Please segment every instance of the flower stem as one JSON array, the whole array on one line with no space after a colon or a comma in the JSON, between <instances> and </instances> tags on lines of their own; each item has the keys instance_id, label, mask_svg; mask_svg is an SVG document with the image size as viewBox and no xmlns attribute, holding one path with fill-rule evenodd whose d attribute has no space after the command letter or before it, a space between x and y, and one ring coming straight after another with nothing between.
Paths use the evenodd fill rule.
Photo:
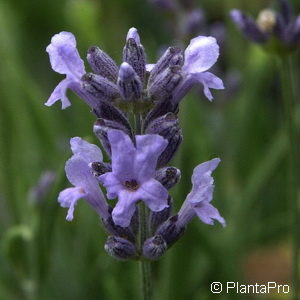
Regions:
<instances>
[{"instance_id":1,"label":"flower stem","mask_svg":"<svg viewBox=\"0 0 300 300\"><path fill-rule=\"evenodd\" d=\"M296 100L297 97L295 92L293 70L292 56L285 57L282 57L280 63L282 93L282 97L284 109L286 126L289 141L288 162L288 180L287 189L290 202L292 225L293 247L293 271L292 269L294 292L294 299L298 300L300 293L299 289L300 285L299 270L299 261L300 237L298 232L300 227L300 215L298 203L298 195L299 197L298 185L300 182L300 157L299 136L295 122L294 114L293 113L297 105Z\"/></svg>"},{"instance_id":2,"label":"flower stem","mask_svg":"<svg viewBox=\"0 0 300 300\"><path fill-rule=\"evenodd\" d=\"M140 265L141 276L142 298L144 300L152 300L152 285L151 266L151 262L142 258L139 263ZM140 256L143 252L143 247L144 241L148 238L149 234L148 219L148 213L149 213L148 209L142 201L141 201L139 205L139 238L138 245ZM135 114L134 117L135 122L134 126L135 130L135 135L142 134L142 119L140 114Z\"/></svg>"},{"instance_id":3,"label":"flower stem","mask_svg":"<svg viewBox=\"0 0 300 300\"><path fill-rule=\"evenodd\" d=\"M142 299L145 300L150 300L152 297L152 285L151 266L151 262L147 260L141 259L140 261L140 265L142 284ZM146 207L144 203L140 201L139 208L139 219L140 223L139 242L139 251L142 255L142 249L144 241L147 239L149 231L148 228L148 212Z\"/></svg>"}]
</instances>

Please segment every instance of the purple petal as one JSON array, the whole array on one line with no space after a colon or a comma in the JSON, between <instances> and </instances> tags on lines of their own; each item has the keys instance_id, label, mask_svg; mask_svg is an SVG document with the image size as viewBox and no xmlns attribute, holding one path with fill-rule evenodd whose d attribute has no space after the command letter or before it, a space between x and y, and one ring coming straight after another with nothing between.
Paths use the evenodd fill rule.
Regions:
<instances>
[{"instance_id":1,"label":"purple petal","mask_svg":"<svg viewBox=\"0 0 300 300\"><path fill-rule=\"evenodd\" d=\"M139 31L135 28L134 27L130 28L127 34L126 40L128 40L130 38L134 39L137 44L139 45L140 43L140 38L138 32Z\"/></svg>"},{"instance_id":2,"label":"purple petal","mask_svg":"<svg viewBox=\"0 0 300 300\"><path fill-rule=\"evenodd\" d=\"M54 90L45 104L47 106L52 106L56 101L61 100L62 105L62 109L64 109L71 105L71 104L67 96L66 97L66 92L73 80L65 79L58 84Z\"/></svg>"},{"instance_id":3,"label":"purple petal","mask_svg":"<svg viewBox=\"0 0 300 300\"><path fill-rule=\"evenodd\" d=\"M195 186L195 188L207 185L208 184L213 184L213 179L211 175L211 174L217 167L221 160L219 158L215 158L211 160L203 163L199 165L195 168L193 172L192 179L193 189Z\"/></svg>"},{"instance_id":4,"label":"purple petal","mask_svg":"<svg viewBox=\"0 0 300 300\"><path fill-rule=\"evenodd\" d=\"M81 188L85 191L87 195L86 198L87 202L93 207L100 216L105 218L109 214L107 213L108 207L107 209L107 204L101 191L96 178L92 174L88 162L78 155L74 155L71 159L69 159L66 163L65 169L68 180L76 187Z\"/></svg>"},{"instance_id":5,"label":"purple petal","mask_svg":"<svg viewBox=\"0 0 300 300\"><path fill-rule=\"evenodd\" d=\"M216 89L224 89L223 81L219 78L213 74L209 72L205 72L203 73L198 73L193 76L197 81L203 84L204 88L204 93L207 98L211 101L213 98L213 97L209 89L211 88Z\"/></svg>"},{"instance_id":6,"label":"purple petal","mask_svg":"<svg viewBox=\"0 0 300 300\"><path fill-rule=\"evenodd\" d=\"M119 178L121 182L125 182L127 180L132 180L134 175L133 168L133 160L135 156L136 150L129 136L123 132L119 130L110 130L108 133L108 137L111 145L112 157L112 168L113 172Z\"/></svg>"},{"instance_id":7,"label":"purple petal","mask_svg":"<svg viewBox=\"0 0 300 300\"><path fill-rule=\"evenodd\" d=\"M141 196L141 198L147 205L152 211L157 212L162 210L168 207L168 192L159 182L154 179L151 179L146 182L142 184L138 192Z\"/></svg>"},{"instance_id":8,"label":"purple petal","mask_svg":"<svg viewBox=\"0 0 300 300\"><path fill-rule=\"evenodd\" d=\"M69 208L68 211L67 215L66 220L71 221L73 220L73 216L74 210L76 204L79 199L84 197L87 195L83 189L79 187L74 187L72 188L68 188L60 192L59 196L58 197L58 202L60 203L61 207L65 207Z\"/></svg>"},{"instance_id":9,"label":"purple petal","mask_svg":"<svg viewBox=\"0 0 300 300\"><path fill-rule=\"evenodd\" d=\"M80 80L80 79L85 72L84 64L82 60L79 55L78 51L76 48L76 42L75 38L73 34L69 32L61 32L52 37L51 42L46 49L49 54L51 65L53 70L61 74L65 74L68 78Z\"/></svg>"},{"instance_id":10,"label":"purple petal","mask_svg":"<svg viewBox=\"0 0 300 300\"><path fill-rule=\"evenodd\" d=\"M201 203L201 204L194 207L194 210L197 215L200 219L200 220L206 224L213 225L215 220L219 221L222 225L223 227L226 226L226 223L223 217L221 217L217 209L209 203L205 202Z\"/></svg>"},{"instance_id":11,"label":"purple petal","mask_svg":"<svg viewBox=\"0 0 300 300\"><path fill-rule=\"evenodd\" d=\"M185 51L185 60L183 68L183 71L188 74L191 73L196 73L203 72L207 70L217 61L219 54L219 47L217 43L215 38L211 37L199 36L193 39L192 39L189 45Z\"/></svg>"},{"instance_id":12,"label":"purple petal","mask_svg":"<svg viewBox=\"0 0 300 300\"><path fill-rule=\"evenodd\" d=\"M117 178L113 172L108 172L98 177L99 180L107 190L107 198L109 199L113 199L117 197L120 192L124 189L125 189L123 183L122 184L118 178Z\"/></svg>"},{"instance_id":13,"label":"purple petal","mask_svg":"<svg viewBox=\"0 0 300 300\"><path fill-rule=\"evenodd\" d=\"M84 140L79 137L74 137L70 139L71 149L74 155L78 155L88 163L93 162L102 162L102 153L99 147Z\"/></svg>"},{"instance_id":14,"label":"purple petal","mask_svg":"<svg viewBox=\"0 0 300 300\"><path fill-rule=\"evenodd\" d=\"M150 178L154 177L156 166L158 158L167 146L168 142L163 138L159 135L154 135L140 135L136 136L136 155L134 163L135 179L139 180L139 182L144 182Z\"/></svg>"},{"instance_id":15,"label":"purple petal","mask_svg":"<svg viewBox=\"0 0 300 300\"><path fill-rule=\"evenodd\" d=\"M124 227L128 227L130 224L131 219L135 211L136 207L135 203L139 200L139 195L138 193L126 190L124 190L119 193L118 201L112 212L112 217L115 224Z\"/></svg>"}]
</instances>

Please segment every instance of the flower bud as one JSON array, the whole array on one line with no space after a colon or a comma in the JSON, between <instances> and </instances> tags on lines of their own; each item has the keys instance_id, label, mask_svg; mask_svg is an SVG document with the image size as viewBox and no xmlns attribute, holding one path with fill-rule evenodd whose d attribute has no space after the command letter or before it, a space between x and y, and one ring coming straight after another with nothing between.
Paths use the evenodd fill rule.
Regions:
<instances>
[{"instance_id":1,"label":"flower bud","mask_svg":"<svg viewBox=\"0 0 300 300\"><path fill-rule=\"evenodd\" d=\"M127 131L131 133L131 127L127 118L123 113L123 112L114 106L110 103L106 101L99 101L93 111L97 117L103 119L113 121L118 123L126 127Z\"/></svg>"},{"instance_id":2,"label":"flower bud","mask_svg":"<svg viewBox=\"0 0 300 300\"><path fill-rule=\"evenodd\" d=\"M106 219L102 219L103 224L108 233L113 234L111 235L121 237L134 243L135 241L135 236L133 232L130 227L122 227L118 225L115 224L111 216L111 213L112 209L110 206L109 210L110 216Z\"/></svg>"},{"instance_id":3,"label":"flower bud","mask_svg":"<svg viewBox=\"0 0 300 300\"><path fill-rule=\"evenodd\" d=\"M176 56L180 54L182 55L182 51L180 48L176 47L169 47L164 53L158 61L154 66L150 74L148 81L148 89L158 75L160 73L170 66L170 63L174 56Z\"/></svg>"},{"instance_id":4,"label":"flower bud","mask_svg":"<svg viewBox=\"0 0 300 300\"><path fill-rule=\"evenodd\" d=\"M167 245L165 241L161 235L156 235L148 239L144 242L143 249L143 256L151 260L155 260L159 258L165 253L167 249Z\"/></svg>"},{"instance_id":5,"label":"flower bud","mask_svg":"<svg viewBox=\"0 0 300 300\"><path fill-rule=\"evenodd\" d=\"M148 96L157 101L169 97L180 82L182 78L181 71L181 67L177 65L171 65L171 66L164 70L163 72L159 74L148 88Z\"/></svg>"},{"instance_id":6,"label":"flower bud","mask_svg":"<svg viewBox=\"0 0 300 300\"><path fill-rule=\"evenodd\" d=\"M136 29L135 28L131 28L128 33L127 37L126 44L123 50L123 61L126 62L131 65L137 74L140 78L140 79L143 84L145 77L145 60L146 62L144 48L140 43L140 39Z\"/></svg>"},{"instance_id":7,"label":"flower bud","mask_svg":"<svg viewBox=\"0 0 300 300\"><path fill-rule=\"evenodd\" d=\"M169 219L160 226L156 232L156 235L161 235L166 242L168 246L169 247L179 239L183 234L185 230L185 227L181 227L177 226L177 224L178 216L176 215L169 218Z\"/></svg>"},{"instance_id":8,"label":"flower bud","mask_svg":"<svg viewBox=\"0 0 300 300\"><path fill-rule=\"evenodd\" d=\"M109 236L104 247L108 254L117 259L122 260L127 260L133 258L137 256L137 252L134 244L127 240L120 237L110 236Z\"/></svg>"},{"instance_id":9,"label":"flower bud","mask_svg":"<svg viewBox=\"0 0 300 300\"><path fill-rule=\"evenodd\" d=\"M165 167L156 171L155 178L158 181L167 189L169 190L179 182L181 175L181 174L180 170L174 167Z\"/></svg>"},{"instance_id":10,"label":"flower bud","mask_svg":"<svg viewBox=\"0 0 300 300\"><path fill-rule=\"evenodd\" d=\"M105 101L114 99L120 96L119 91L116 85L109 80L105 78L100 75L98 75L91 73L86 73L82 78L82 82L83 90L88 94L92 96L100 101Z\"/></svg>"},{"instance_id":11,"label":"flower bud","mask_svg":"<svg viewBox=\"0 0 300 300\"><path fill-rule=\"evenodd\" d=\"M144 122L144 131L146 127L147 128L150 123L151 122L156 119L170 112L176 114L178 113L178 104L174 103L172 100L172 96L169 96L169 97L165 99L161 99L160 101L156 103L154 107L147 115Z\"/></svg>"},{"instance_id":12,"label":"flower bud","mask_svg":"<svg viewBox=\"0 0 300 300\"><path fill-rule=\"evenodd\" d=\"M109 130L114 129L122 130L123 131L130 136L131 136L131 132L129 132L127 127L124 126L124 125L114 121L102 119L96 119L98 120L94 123L93 130L95 134L101 143L104 149L110 157L111 155L111 148L109 140L107 135Z\"/></svg>"},{"instance_id":13,"label":"flower bud","mask_svg":"<svg viewBox=\"0 0 300 300\"><path fill-rule=\"evenodd\" d=\"M95 46L89 48L87 55L87 59L92 69L95 73L104 77L111 81L116 83L118 74L118 68L117 66L111 57L99 48Z\"/></svg>"},{"instance_id":14,"label":"flower bud","mask_svg":"<svg viewBox=\"0 0 300 300\"><path fill-rule=\"evenodd\" d=\"M142 84L139 77L134 70L128 63L125 62L121 64L119 72L117 84L122 98L126 100L140 99L142 95Z\"/></svg>"},{"instance_id":15,"label":"flower bud","mask_svg":"<svg viewBox=\"0 0 300 300\"><path fill-rule=\"evenodd\" d=\"M112 170L111 164L110 163L98 162L93 162L89 164L90 169L91 167L92 172L95 177L98 177L108 172L111 172Z\"/></svg>"},{"instance_id":16,"label":"flower bud","mask_svg":"<svg viewBox=\"0 0 300 300\"><path fill-rule=\"evenodd\" d=\"M168 199L168 207L167 207L161 211L157 212L150 211L150 217L149 215L150 225L150 229L152 234L154 234L154 233L158 227L160 225L167 220L170 216L170 215L172 208L173 201L171 196L169 196Z\"/></svg>"},{"instance_id":17,"label":"flower bud","mask_svg":"<svg viewBox=\"0 0 300 300\"><path fill-rule=\"evenodd\" d=\"M168 113L163 116L156 119L149 124L145 131L148 134L158 134L168 140L168 144L166 148L162 153L158 159L157 166L161 167L165 165L172 159L176 152L182 140L182 135L181 130L179 126L177 116L172 113Z\"/></svg>"}]
</instances>

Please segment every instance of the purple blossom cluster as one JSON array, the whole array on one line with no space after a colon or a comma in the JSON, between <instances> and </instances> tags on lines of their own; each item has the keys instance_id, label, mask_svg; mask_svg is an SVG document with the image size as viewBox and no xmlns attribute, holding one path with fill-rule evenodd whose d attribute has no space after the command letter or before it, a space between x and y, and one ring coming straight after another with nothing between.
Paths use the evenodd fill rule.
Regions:
<instances>
[{"instance_id":1,"label":"purple blossom cluster","mask_svg":"<svg viewBox=\"0 0 300 300\"><path fill-rule=\"evenodd\" d=\"M252 17L237 9L231 10L230 15L232 19L239 29L242 31L246 38L256 43L268 46L271 50L277 51L290 50L296 48L300 43L300 15L295 16L289 0L278 0L279 8L278 12L272 9L265 9L260 12L256 20L252 18Z\"/></svg>"},{"instance_id":2,"label":"purple blossom cluster","mask_svg":"<svg viewBox=\"0 0 300 300\"><path fill-rule=\"evenodd\" d=\"M109 236L104 248L109 254L119 259L141 258L158 259L182 235L187 225L194 216L198 216L202 222L213 225L215 219L225 226L225 222L211 202L213 195L214 181L211 175L221 161L218 157L199 165L194 169L192 180L192 190L187 196L178 213L172 213L172 198L168 191L179 182L181 174L180 170L168 165L174 156L182 140L182 135L177 116L180 101L193 86L199 83L203 85L205 95L209 100L213 99L210 89L223 89L222 80L208 71L217 61L219 54L219 48L214 38L201 36L192 39L188 47L183 51L176 47L169 47L155 64L147 64L145 52L136 29L130 28L123 51L123 61L120 67L104 51L94 46L88 50L87 57L92 72L88 74L77 50L75 37L70 32L64 32L54 35L47 49L53 70L66 76L57 86L46 103L49 107L57 101L61 101L63 110L71 104L66 94L67 89L71 89L90 106L97 119L94 124L93 131L111 160L105 163L100 148L78 137L72 138L70 142L73 155L66 163L65 170L68 179L73 186L60 192L58 199L61 206L68 208L67 220L72 221L77 201L82 198L97 212ZM137 239L141 234L141 228L147 228L142 244ZM142 208L146 212L142 218ZM101 192L105 188L106 196Z\"/></svg>"}]
</instances>

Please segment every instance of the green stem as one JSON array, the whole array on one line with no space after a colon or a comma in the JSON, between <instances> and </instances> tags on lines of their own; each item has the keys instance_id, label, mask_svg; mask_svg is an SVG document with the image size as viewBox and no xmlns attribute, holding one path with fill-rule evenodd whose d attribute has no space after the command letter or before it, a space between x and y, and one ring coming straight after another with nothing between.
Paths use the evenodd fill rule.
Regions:
<instances>
[{"instance_id":1,"label":"green stem","mask_svg":"<svg viewBox=\"0 0 300 300\"><path fill-rule=\"evenodd\" d=\"M151 262L147 260L141 259L140 261L140 265L142 284L142 299L145 300L150 300L152 297L152 285L151 266ZM139 250L142 255L142 249L144 241L147 239L149 232L147 219L148 221L148 212L146 207L144 203L142 201L139 206L139 219L140 223L139 244Z\"/></svg>"},{"instance_id":2,"label":"green stem","mask_svg":"<svg viewBox=\"0 0 300 300\"><path fill-rule=\"evenodd\" d=\"M293 84L294 80L293 75L293 69L292 56L282 57L280 61L281 80L282 88L282 97L284 109L286 126L288 134L289 144L288 160L289 164L289 169L287 189L290 200L290 205L292 221L293 251L293 271L294 299L299 300L300 291L299 290L300 283L299 272L299 252L300 246L299 233L298 233L300 226L300 214L298 204L298 184L300 181L300 165L299 138L295 122L294 114L293 113L296 107L296 96Z\"/></svg>"},{"instance_id":3,"label":"green stem","mask_svg":"<svg viewBox=\"0 0 300 300\"><path fill-rule=\"evenodd\" d=\"M141 259L139 263L140 263L142 292L142 300L152 300L152 285L151 266L151 262L147 260ZM143 248L144 241L148 238L149 234L148 219L148 210L144 203L141 201L139 205L139 236L138 245L140 256L143 252L142 246ZM135 124L134 125L135 131L135 135L142 134L142 118L140 114L135 114L134 117Z\"/></svg>"}]
</instances>

